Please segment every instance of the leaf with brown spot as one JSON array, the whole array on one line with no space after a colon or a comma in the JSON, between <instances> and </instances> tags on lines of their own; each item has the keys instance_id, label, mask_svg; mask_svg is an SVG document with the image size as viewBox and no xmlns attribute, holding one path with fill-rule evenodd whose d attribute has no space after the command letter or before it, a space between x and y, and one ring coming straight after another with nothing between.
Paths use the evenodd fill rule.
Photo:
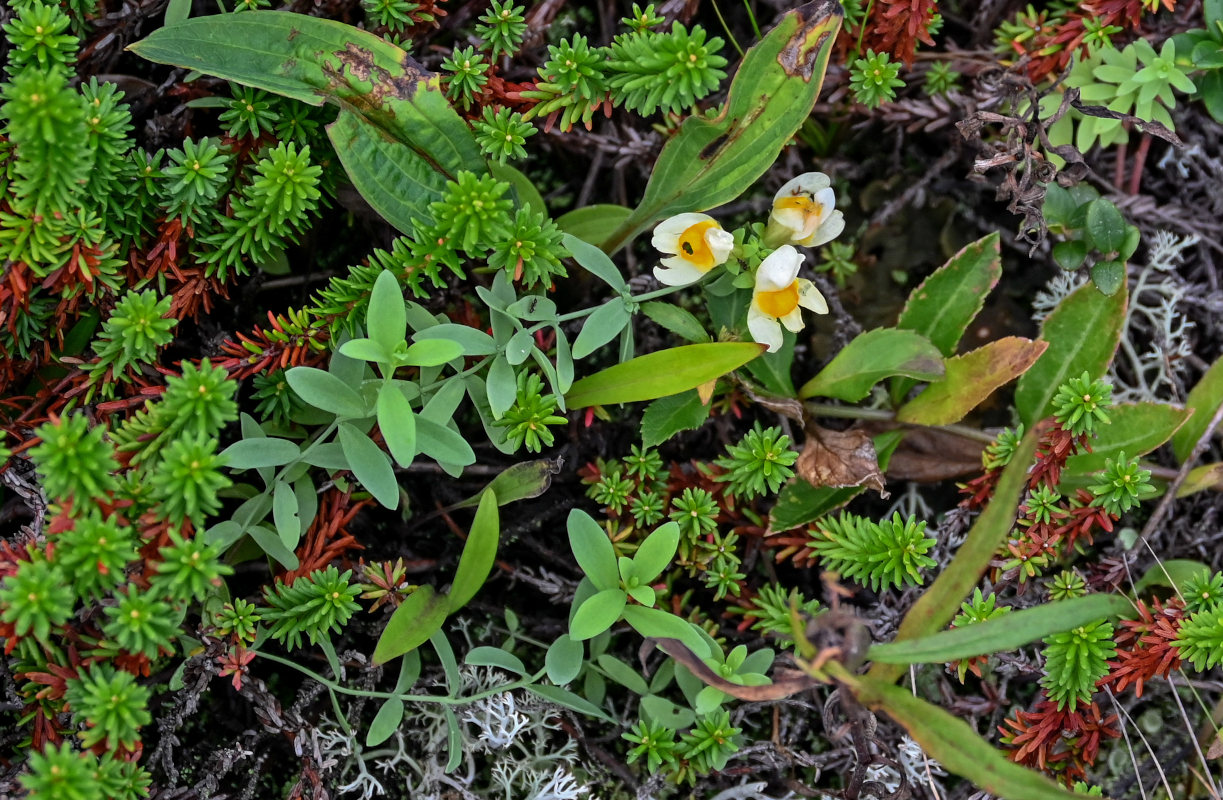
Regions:
<instances>
[{"instance_id":1,"label":"leaf with brown spot","mask_svg":"<svg viewBox=\"0 0 1223 800\"><path fill-rule=\"evenodd\" d=\"M611 253L662 218L683 212L703 211L733 201L775 163L778 156L810 114L821 89L831 50L842 22L843 12L836 0L816 0L784 14L777 26L747 52L731 83L723 113L714 120L697 113L685 119L678 133L666 143L656 162L640 204L602 246Z\"/></svg>"},{"instance_id":2,"label":"leaf with brown spot","mask_svg":"<svg viewBox=\"0 0 1223 800\"><path fill-rule=\"evenodd\" d=\"M823 428L815 423L809 423L806 428L807 438L795 468L798 475L816 487L863 487L874 489L884 498L888 497L872 439L869 433L861 429L838 431Z\"/></svg>"},{"instance_id":3,"label":"leaf with brown spot","mask_svg":"<svg viewBox=\"0 0 1223 800\"><path fill-rule=\"evenodd\" d=\"M128 49L151 61L185 67L317 106L330 101L343 109L338 119L327 129L333 145L353 183L380 215L402 232L412 232L418 219L429 221L428 203L440 199L447 180L465 170L484 175L488 169L471 129L447 101L436 75L428 72L403 51L375 35L339 22L286 12L254 11L195 18L163 27Z\"/></svg>"}]
</instances>

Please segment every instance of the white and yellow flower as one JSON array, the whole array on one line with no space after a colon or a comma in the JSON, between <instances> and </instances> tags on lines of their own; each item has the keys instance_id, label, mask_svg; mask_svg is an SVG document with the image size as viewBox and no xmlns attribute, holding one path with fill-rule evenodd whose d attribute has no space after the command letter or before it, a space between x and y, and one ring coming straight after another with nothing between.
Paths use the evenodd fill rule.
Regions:
<instances>
[{"instance_id":1,"label":"white and yellow flower","mask_svg":"<svg viewBox=\"0 0 1223 800\"><path fill-rule=\"evenodd\" d=\"M662 266L654 268L654 275L663 284L673 286L685 285L699 280L712 269L727 260L734 246L734 238L732 234L722 229L716 220L707 215L698 213L682 213L664 220L654 229L652 243L655 248L670 257L661 259Z\"/></svg>"},{"instance_id":2,"label":"white and yellow flower","mask_svg":"<svg viewBox=\"0 0 1223 800\"><path fill-rule=\"evenodd\" d=\"M818 246L836 238L843 230L845 226L842 212L835 209L835 196L828 176L817 171L800 175L786 183L775 196L769 220L769 238L776 242L783 242L808 247Z\"/></svg>"},{"instance_id":3,"label":"white and yellow flower","mask_svg":"<svg viewBox=\"0 0 1223 800\"><path fill-rule=\"evenodd\" d=\"M782 324L791 332L797 332L804 327L800 307L822 314L829 312L825 298L809 280L796 278L805 256L789 245L783 245L763 260L756 273L753 294L747 317L748 329L754 341L767 345L769 353L777 351L783 344Z\"/></svg>"}]
</instances>

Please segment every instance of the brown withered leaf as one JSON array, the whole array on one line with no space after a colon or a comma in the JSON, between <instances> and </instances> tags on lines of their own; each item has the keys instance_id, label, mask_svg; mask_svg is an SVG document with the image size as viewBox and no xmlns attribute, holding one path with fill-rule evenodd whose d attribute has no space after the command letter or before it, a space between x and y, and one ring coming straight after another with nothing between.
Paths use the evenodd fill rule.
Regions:
<instances>
[{"instance_id":1,"label":"brown withered leaf","mask_svg":"<svg viewBox=\"0 0 1223 800\"><path fill-rule=\"evenodd\" d=\"M982 471L981 454L984 447L983 443L934 428L914 428L907 432L888 462L887 477L893 480L908 480L929 483L978 474Z\"/></svg>"},{"instance_id":2,"label":"brown withered leaf","mask_svg":"<svg viewBox=\"0 0 1223 800\"><path fill-rule=\"evenodd\" d=\"M863 486L877 491L883 499L890 495L885 489L884 478L880 470L871 435L861 428L838 431L824 428L810 421L805 428L807 437L795 468L798 475L816 487L856 487Z\"/></svg>"},{"instance_id":3,"label":"brown withered leaf","mask_svg":"<svg viewBox=\"0 0 1223 800\"><path fill-rule=\"evenodd\" d=\"M761 686L747 686L731 683L716 673L681 642L675 639L654 639L656 643L673 659L687 668L703 682L736 698L751 702L757 702L783 699L818 685L817 681L802 671L782 668L775 670L771 678L773 683Z\"/></svg>"}]
</instances>

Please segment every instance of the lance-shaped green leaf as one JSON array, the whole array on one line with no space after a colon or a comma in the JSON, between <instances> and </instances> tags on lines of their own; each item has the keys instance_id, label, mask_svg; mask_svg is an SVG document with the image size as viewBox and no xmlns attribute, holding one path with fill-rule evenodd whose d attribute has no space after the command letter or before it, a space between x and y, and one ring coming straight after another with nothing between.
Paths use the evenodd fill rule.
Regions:
<instances>
[{"instance_id":1,"label":"lance-shaped green leaf","mask_svg":"<svg viewBox=\"0 0 1223 800\"><path fill-rule=\"evenodd\" d=\"M804 399L816 396L831 397L853 402L863 399L879 381L892 376L903 376L930 381L941 379L945 375L942 354L929 340L914 331L891 328L880 328L863 333L850 342L826 367L799 390L799 397Z\"/></svg>"},{"instance_id":2,"label":"lance-shaped green leaf","mask_svg":"<svg viewBox=\"0 0 1223 800\"><path fill-rule=\"evenodd\" d=\"M644 355L605 369L574 383L565 397L567 407L572 409L591 406L652 400L693 389L740 367L764 351L765 345L747 342L726 342L682 346Z\"/></svg>"},{"instance_id":3,"label":"lance-shaped green leaf","mask_svg":"<svg viewBox=\"0 0 1223 800\"><path fill-rule=\"evenodd\" d=\"M457 567L454 581L448 595L448 609L451 614L467 604L487 579L494 563L499 541L500 529L497 496L492 490L485 488Z\"/></svg>"},{"instance_id":4,"label":"lance-shaped green leaf","mask_svg":"<svg viewBox=\"0 0 1223 800\"><path fill-rule=\"evenodd\" d=\"M912 291L901 313L896 327L915 331L925 336L946 356L951 356L967 327L980 311L987 295L995 286L1001 275L999 234L993 233L963 248Z\"/></svg>"},{"instance_id":5,"label":"lance-shaped green leaf","mask_svg":"<svg viewBox=\"0 0 1223 800\"><path fill-rule=\"evenodd\" d=\"M775 28L747 52L732 82L723 112L715 119L699 116L689 117L659 155L641 203L602 247L611 253L657 221L677 213L706 210L734 200L774 164L780 152L807 119L820 92L833 43L840 29L843 13L836 0L816 0L787 13Z\"/></svg>"},{"instance_id":6,"label":"lance-shaped green leaf","mask_svg":"<svg viewBox=\"0 0 1223 800\"><path fill-rule=\"evenodd\" d=\"M597 308L586 320L573 345L572 358L582 359L617 336L630 321L631 315L623 300L617 297Z\"/></svg>"},{"instance_id":7,"label":"lance-shaped green leaf","mask_svg":"<svg viewBox=\"0 0 1223 800\"><path fill-rule=\"evenodd\" d=\"M859 701L873 710L884 711L909 732L924 752L951 772L969 780L977 787L1004 800L1075 800L1083 796L1072 792L1041 773L1021 766L993 747L963 720L937 706L915 696L908 690L868 676L856 676L834 662L827 671L846 686Z\"/></svg>"},{"instance_id":8,"label":"lance-shaped green leaf","mask_svg":"<svg viewBox=\"0 0 1223 800\"><path fill-rule=\"evenodd\" d=\"M487 485L486 489L458 503L454 507L459 508L477 505L486 491L494 491L499 507L516 501L540 496L550 487L552 476L560 471L558 462L550 459L540 459L512 465L501 472Z\"/></svg>"},{"instance_id":9,"label":"lance-shaped green leaf","mask_svg":"<svg viewBox=\"0 0 1223 800\"><path fill-rule=\"evenodd\" d=\"M397 47L368 32L338 22L286 12L258 11L237 15L225 14L193 19L162 28L129 48L148 60L189 68L315 105L331 100L344 109L328 134L355 184L372 205L401 231L411 231L413 216L426 215L428 203L439 198L446 179L453 179L461 169L484 173L487 168L470 128L447 102L437 79Z\"/></svg>"},{"instance_id":10,"label":"lance-shaped green leaf","mask_svg":"<svg viewBox=\"0 0 1223 800\"><path fill-rule=\"evenodd\" d=\"M1127 291L1122 290L1111 296L1102 295L1093 284L1085 284L1061 301L1042 325L1040 339L1049 342L1047 350L1019 380L1015 391L1015 402L1021 421L1028 426L1052 413L1052 400L1059 387L1069 379L1085 372L1093 379L1103 376L1118 345L1124 323Z\"/></svg>"},{"instance_id":11,"label":"lance-shaped green leaf","mask_svg":"<svg viewBox=\"0 0 1223 800\"><path fill-rule=\"evenodd\" d=\"M1047 342L1030 340L1020 337L1005 337L961 356L946 358L944 379L933 383L897 411L897 419L902 422L926 425L947 425L957 422L991 395L996 389L1020 376L1037 360L1047 347Z\"/></svg>"},{"instance_id":12,"label":"lance-shaped green leaf","mask_svg":"<svg viewBox=\"0 0 1223 800\"><path fill-rule=\"evenodd\" d=\"M1163 403L1143 402L1121 404L1108 409L1109 424L1098 427L1091 443L1093 452L1072 456L1067 461L1064 471L1068 474L1084 474L1104 469L1108 458L1115 459L1120 451L1130 458L1147 454L1160 446L1170 438L1194 415L1192 411Z\"/></svg>"},{"instance_id":13,"label":"lance-shaped green leaf","mask_svg":"<svg viewBox=\"0 0 1223 800\"><path fill-rule=\"evenodd\" d=\"M1021 441L999 481L992 499L973 525L963 543L948 566L919 598L902 620L895 638L897 642L927 636L946 627L957 612L962 601L981 579L994 555L1003 544L1014 523L1021 491L1025 484L1038 439L1038 431L1031 428ZM868 675L886 683L894 682L905 670L902 666L875 662Z\"/></svg>"},{"instance_id":14,"label":"lance-shaped green leaf","mask_svg":"<svg viewBox=\"0 0 1223 800\"><path fill-rule=\"evenodd\" d=\"M895 327L915 331L927 337L945 357L954 355L965 330L981 310L988 294L996 285L1001 275L999 235L994 233L968 245L952 257L911 292ZM903 399L917 382L902 378L893 382L892 396L895 401Z\"/></svg>"},{"instance_id":15,"label":"lance-shaped green leaf","mask_svg":"<svg viewBox=\"0 0 1223 800\"><path fill-rule=\"evenodd\" d=\"M410 403L393 383L383 385L379 392L377 402L377 416L379 429L392 455L401 467L406 468L411 464L416 453L416 421Z\"/></svg>"},{"instance_id":16,"label":"lance-shaped green leaf","mask_svg":"<svg viewBox=\"0 0 1223 800\"><path fill-rule=\"evenodd\" d=\"M1108 617L1120 615L1133 609L1131 602L1122 596L1097 594L1083 597L1052 602L1009 614L1005 617L940 632L920 638L875 645L868 651L867 658L873 661L894 664L940 663L983 655L1014 650L1036 640Z\"/></svg>"},{"instance_id":17,"label":"lance-shaped green leaf","mask_svg":"<svg viewBox=\"0 0 1223 800\"><path fill-rule=\"evenodd\" d=\"M349 423L341 423L339 427L338 438L349 466L355 476L379 503L390 510L399 506L399 490L390 459L369 437Z\"/></svg>"},{"instance_id":18,"label":"lance-shaped green leaf","mask_svg":"<svg viewBox=\"0 0 1223 800\"><path fill-rule=\"evenodd\" d=\"M1182 462L1187 458L1205 431L1223 400L1223 358L1219 358L1207 371L1190 392L1186 400L1186 408L1195 410L1194 416L1183 426L1177 432L1173 438L1173 450L1178 460Z\"/></svg>"}]
</instances>

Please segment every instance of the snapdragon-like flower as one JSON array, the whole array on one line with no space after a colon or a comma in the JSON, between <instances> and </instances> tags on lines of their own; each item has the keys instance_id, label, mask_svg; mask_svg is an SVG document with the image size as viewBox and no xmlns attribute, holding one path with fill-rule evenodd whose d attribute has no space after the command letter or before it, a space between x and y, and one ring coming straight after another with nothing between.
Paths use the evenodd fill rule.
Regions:
<instances>
[{"instance_id":1,"label":"snapdragon-like flower","mask_svg":"<svg viewBox=\"0 0 1223 800\"><path fill-rule=\"evenodd\" d=\"M671 257L661 259L662 266L654 268L654 275L663 285L680 286L698 281L709 271L727 260L734 245L734 238L732 234L722 229L713 217L698 213L681 213L664 220L654 229L652 243L655 248Z\"/></svg>"},{"instance_id":2,"label":"snapdragon-like flower","mask_svg":"<svg viewBox=\"0 0 1223 800\"><path fill-rule=\"evenodd\" d=\"M800 306L821 314L829 311L824 297L809 280L796 278L805 257L790 245L783 245L763 260L756 273L752 299L747 318L749 332L755 341L767 345L769 353L777 351L783 344L782 324L793 333L803 328Z\"/></svg>"},{"instance_id":3,"label":"snapdragon-like flower","mask_svg":"<svg viewBox=\"0 0 1223 800\"><path fill-rule=\"evenodd\" d=\"M842 212L835 209L835 196L828 176L818 172L809 172L798 176L783 185L774 198L769 221L769 233L774 242L779 241L806 247L815 247L836 238L843 230L845 225Z\"/></svg>"}]
</instances>

